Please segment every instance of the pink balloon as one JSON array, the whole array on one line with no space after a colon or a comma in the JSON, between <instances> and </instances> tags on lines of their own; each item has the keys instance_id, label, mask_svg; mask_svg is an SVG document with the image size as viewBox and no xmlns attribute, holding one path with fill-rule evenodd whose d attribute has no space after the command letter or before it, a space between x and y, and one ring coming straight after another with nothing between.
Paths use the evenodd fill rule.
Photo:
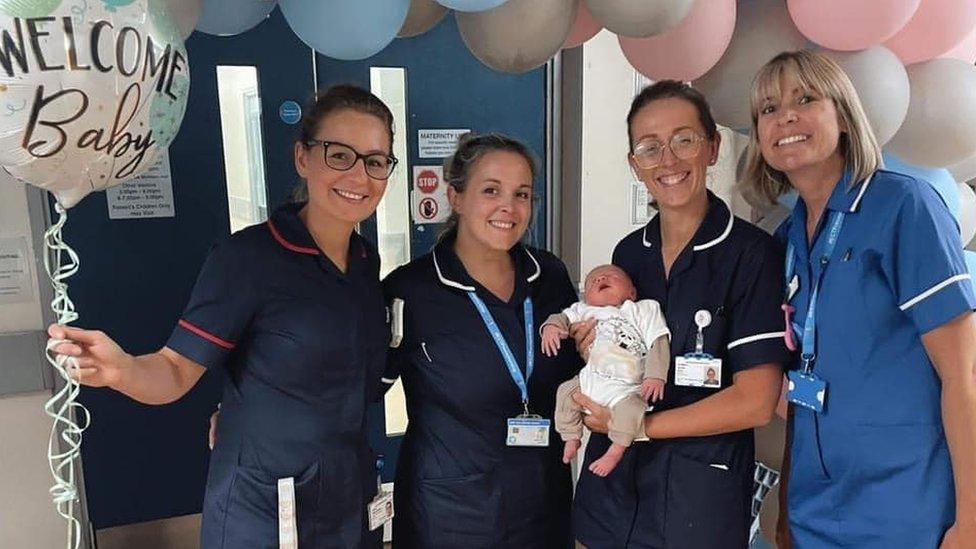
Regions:
<instances>
[{"instance_id":1,"label":"pink balloon","mask_svg":"<svg viewBox=\"0 0 976 549\"><path fill-rule=\"evenodd\" d=\"M963 41L976 25L976 3L972 0L923 0L915 14L902 30L886 42L885 46L894 52L906 65L928 60L945 54Z\"/></svg>"},{"instance_id":2,"label":"pink balloon","mask_svg":"<svg viewBox=\"0 0 976 549\"><path fill-rule=\"evenodd\" d=\"M662 34L645 38L618 37L622 51L630 63L642 74L653 80L672 79L684 81L691 81L703 75L717 63L730 43L735 26L736 16L736 0L700 0L695 3L690 12L676 27Z\"/></svg>"},{"instance_id":3,"label":"pink balloon","mask_svg":"<svg viewBox=\"0 0 976 549\"><path fill-rule=\"evenodd\" d=\"M866 49L879 44L892 37L906 25L919 7L921 0L788 0L788 8L791 16L798 29L810 40L826 48L845 51Z\"/></svg>"},{"instance_id":4,"label":"pink balloon","mask_svg":"<svg viewBox=\"0 0 976 549\"><path fill-rule=\"evenodd\" d=\"M956 46L941 57L956 58L971 63L976 62L976 28L974 28L965 39Z\"/></svg>"},{"instance_id":5,"label":"pink balloon","mask_svg":"<svg viewBox=\"0 0 976 549\"><path fill-rule=\"evenodd\" d=\"M604 27L595 19L583 0L579 0L577 14L570 33L562 47L564 49L573 48L581 45L593 37Z\"/></svg>"}]
</instances>

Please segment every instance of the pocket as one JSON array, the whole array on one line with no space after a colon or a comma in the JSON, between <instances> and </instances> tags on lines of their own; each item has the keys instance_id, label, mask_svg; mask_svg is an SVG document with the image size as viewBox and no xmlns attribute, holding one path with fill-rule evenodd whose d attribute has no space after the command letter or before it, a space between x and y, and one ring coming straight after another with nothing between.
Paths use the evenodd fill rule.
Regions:
<instances>
[{"instance_id":1,"label":"pocket","mask_svg":"<svg viewBox=\"0 0 976 549\"><path fill-rule=\"evenodd\" d=\"M224 547L232 548L243 547L278 547L278 492L277 479L265 471L254 467L238 466L230 490L224 527ZM296 521L299 537L299 545L312 544L317 537L323 521L328 519L327 514L320 506L321 480L319 463L315 462L295 478L295 497Z\"/></svg>"},{"instance_id":2,"label":"pocket","mask_svg":"<svg viewBox=\"0 0 976 549\"><path fill-rule=\"evenodd\" d=\"M499 526L500 494L491 475L485 472L457 478L422 480L419 486L419 500L417 508L420 514L423 531L418 534L423 541L419 545L426 548L452 548L463 547L471 549L494 546L495 537L494 533Z\"/></svg>"},{"instance_id":3,"label":"pocket","mask_svg":"<svg viewBox=\"0 0 976 549\"><path fill-rule=\"evenodd\" d=\"M665 515L665 532L666 546L685 549L741 549L747 546L749 522L747 477L734 469L728 471L672 451L667 482L667 501Z\"/></svg>"}]
</instances>

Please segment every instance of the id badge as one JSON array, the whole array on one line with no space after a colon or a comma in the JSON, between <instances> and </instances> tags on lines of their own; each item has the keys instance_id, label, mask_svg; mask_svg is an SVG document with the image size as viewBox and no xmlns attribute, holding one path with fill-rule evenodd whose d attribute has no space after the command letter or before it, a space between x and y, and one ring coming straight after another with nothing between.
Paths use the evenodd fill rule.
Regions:
<instances>
[{"instance_id":1,"label":"id badge","mask_svg":"<svg viewBox=\"0 0 976 549\"><path fill-rule=\"evenodd\" d=\"M298 538L296 520L295 495L294 478L292 477L278 479L278 503L279 549L298 549Z\"/></svg>"},{"instance_id":2,"label":"id badge","mask_svg":"<svg viewBox=\"0 0 976 549\"><path fill-rule=\"evenodd\" d=\"M826 382L812 373L806 374L799 371L790 371L787 373L788 379L788 388L787 397L788 401L811 410L818 413L822 412L824 408L826 400L827 386Z\"/></svg>"},{"instance_id":3,"label":"id badge","mask_svg":"<svg viewBox=\"0 0 976 549\"><path fill-rule=\"evenodd\" d=\"M393 492L380 491L368 506L369 526L370 531L375 530L391 520L394 516L393 497Z\"/></svg>"},{"instance_id":4,"label":"id badge","mask_svg":"<svg viewBox=\"0 0 976 549\"><path fill-rule=\"evenodd\" d=\"M675 384L679 386L696 387L718 389L722 387L722 359L705 356L687 355L677 357L675 363Z\"/></svg>"},{"instance_id":5,"label":"id badge","mask_svg":"<svg viewBox=\"0 0 976 549\"><path fill-rule=\"evenodd\" d=\"M550 429L551 423L549 419L538 417L517 417L507 419L507 435L506 442L507 446L524 447L547 447L549 444Z\"/></svg>"}]
</instances>

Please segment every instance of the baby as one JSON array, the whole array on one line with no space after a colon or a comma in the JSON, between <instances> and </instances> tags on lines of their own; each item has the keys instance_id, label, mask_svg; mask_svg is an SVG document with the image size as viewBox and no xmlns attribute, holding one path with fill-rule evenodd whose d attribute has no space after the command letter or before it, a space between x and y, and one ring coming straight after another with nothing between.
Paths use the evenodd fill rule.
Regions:
<instances>
[{"instance_id":1,"label":"baby","mask_svg":"<svg viewBox=\"0 0 976 549\"><path fill-rule=\"evenodd\" d=\"M568 337L569 324L592 318L597 320L596 333L587 364L576 377L562 384L557 391L555 427L565 442L563 460L566 464L574 457L581 444L583 410L571 397L574 392L580 391L599 404L610 408L609 437L613 443L605 454L590 465L590 471L602 477L607 476L616 466L634 439L643 435L643 419L649 398L655 402L663 397L670 362L669 331L658 303L653 300L636 301L636 290L629 276L621 269L611 264L594 268L587 276L584 285L584 302L577 302L559 314L551 315L542 326L542 350L550 357L558 352L561 338Z\"/></svg>"}]
</instances>

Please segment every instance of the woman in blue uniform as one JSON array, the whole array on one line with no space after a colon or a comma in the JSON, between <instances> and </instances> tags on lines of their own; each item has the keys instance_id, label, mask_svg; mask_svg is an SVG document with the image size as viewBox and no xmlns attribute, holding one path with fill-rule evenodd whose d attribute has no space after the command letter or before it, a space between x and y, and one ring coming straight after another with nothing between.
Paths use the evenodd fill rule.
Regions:
<instances>
[{"instance_id":1,"label":"woman in blue uniform","mask_svg":"<svg viewBox=\"0 0 976 549\"><path fill-rule=\"evenodd\" d=\"M659 213L644 227L625 237L614 250L613 263L623 268L636 283L639 299L655 299L661 304L670 330L673 359L664 399L646 419L646 433L651 442L635 443L612 474L603 479L587 472L589 462L603 454L610 443L606 436L595 434L589 441L574 504L574 523L577 539L589 548L742 548L747 546L754 465L753 428L769 422L780 394L782 368L789 356L784 344L780 301L782 286L780 245L761 230L733 216L727 206L706 188L706 171L717 159L720 137L705 100L698 92L678 81L661 81L643 90L633 102L628 118L631 166L655 200ZM594 430L605 432L607 412L584 397L579 402L595 413L586 423ZM587 349L592 338L585 322L574 330L581 349Z\"/></svg>"},{"instance_id":2,"label":"woman in blue uniform","mask_svg":"<svg viewBox=\"0 0 976 549\"><path fill-rule=\"evenodd\" d=\"M303 548L381 547L380 531L368 532L365 511L376 490L375 463L366 442L364 409L382 373L389 336L375 250L354 232L355 225L373 214L397 160L392 155L392 114L380 100L365 90L343 86L327 90L307 113L294 153L296 169L307 185L308 202L279 208L268 222L240 231L209 253L184 313L165 347L158 352L133 358L102 333L52 325L50 337L64 341L57 351L78 358L82 384L110 387L146 404L164 404L181 398L209 368L227 371L217 447L212 454L203 511L202 548L278 548L279 535L293 534L288 521L279 522L279 510L296 517L298 545Z\"/></svg>"},{"instance_id":3,"label":"woman in blue uniform","mask_svg":"<svg viewBox=\"0 0 976 549\"><path fill-rule=\"evenodd\" d=\"M402 301L403 334L398 346L391 350L384 381L391 385L398 375L403 379L409 422L397 464L393 544L399 548L553 548L570 546L569 516L571 497L570 469L561 462L561 444L555 431L546 426L553 416L557 386L577 373L582 364L571 345L552 358L539 351L538 329L547 316L572 304L578 298L563 264L550 253L519 244L532 218L534 160L526 147L517 141L496 134L465 138L444 167L453 216L450 229L430 253L393 272L383 283L394 312Z\"/></svg>"},{"instance_id":4,"label":"woman in blue uniform","mask_svg":"<svg viewBox=\"0 0 976 549\"><path fill-rule=\"evenodd\" d=\"M789 523L796 546L802 547L969 548L976 540L976 326L971 312L976 301L963 257L958 227L934 188L913 178L881 169L881 154L853 86L841 69L827 57L807 52L782 53L767 64L756 77L751 98L753 128L746 182L757 197L770 201L792 188L800 195L791 216L777 233L788 245L785 277L790 291L784 295L801 358L790 371L792 444L787 498Z\"/></svg>"}]
</instances>

